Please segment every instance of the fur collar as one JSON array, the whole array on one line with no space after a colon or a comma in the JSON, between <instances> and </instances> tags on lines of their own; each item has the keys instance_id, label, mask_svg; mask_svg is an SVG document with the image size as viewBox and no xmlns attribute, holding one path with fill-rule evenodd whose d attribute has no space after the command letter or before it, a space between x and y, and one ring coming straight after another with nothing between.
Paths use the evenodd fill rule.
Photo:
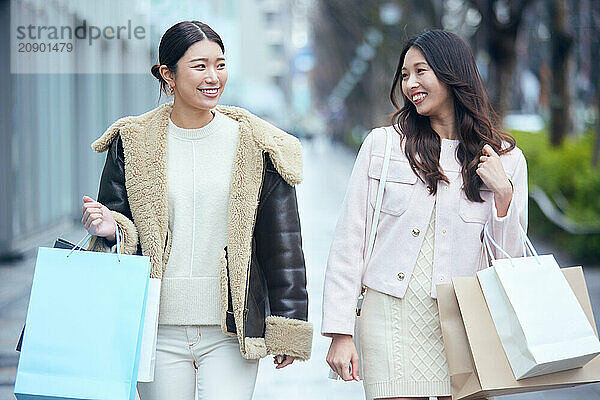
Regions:
<instances>
[{"instance_id":1,"label":"fur collar","mask_svg":"<svg viewBox=\"0 0 600 400\"><path fill-rule=\"evenodd\" d=\"M297 139L242 108L231 106L217 106L216 110L239 122L240 131L250 133L258 147L263 151L268 152L275 167L284 180L291 185L299 184L302 180L302 164L301 145ZM130 116L119 119L108 128L101 137L92 143L92 149L99 153L105 152L119 132L126 135L135 135L138 140L147 141L153 139L160 140L161 136L165 137L160 130L165 130L168 125L168 119L172 109L173 102L163 104L152 110L138 116Z\"/></svg>"}]
</instances>

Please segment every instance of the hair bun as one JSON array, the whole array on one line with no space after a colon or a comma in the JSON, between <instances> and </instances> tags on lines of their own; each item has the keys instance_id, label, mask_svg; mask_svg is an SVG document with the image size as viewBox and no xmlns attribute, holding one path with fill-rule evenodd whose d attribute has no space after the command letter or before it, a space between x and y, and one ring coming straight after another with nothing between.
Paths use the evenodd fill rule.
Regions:
<instances>
[{"instance_id":1,"label":"hair bun","mask_svg":"<svg viewBox=\"0 0 600 400\"><path fill-rule=\"evenodd\" d=\"M159 80L162 80L162 76L161 76L159 71L160 67L160 64L156 64L151 67L151 72L154 77Z\"/></svg>"}]
</instances>

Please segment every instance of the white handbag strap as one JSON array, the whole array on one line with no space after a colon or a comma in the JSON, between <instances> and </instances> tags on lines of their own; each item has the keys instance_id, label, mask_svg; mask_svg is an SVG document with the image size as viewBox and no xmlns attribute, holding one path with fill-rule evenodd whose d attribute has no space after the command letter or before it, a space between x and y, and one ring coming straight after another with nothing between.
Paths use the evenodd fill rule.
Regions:
<instances>
[{"instance_id":1,"label":"white handbag strap","mask_svg":"<svg viewBox=\"0 0 600 400\"><path fill-rule=\"evenodd\" d=\"M391 157L392 141L393 137L390 129L386 129L386 144L384 157L378 190L373 218L364 265L366 267L371 257L374 245L378 222L380 214L383 196L388 173L390 157Z\"/></svg>"},{"instance_id":2,"label":"white handbag strap","mask_svg":"<svg viewBox=\"0 0 600 400\"><path fill-rule=\"evenodd\" d=\"M365 269L371 257L374 245L377 228L382 202L389 167L389 163L391 155L392 141L393 138L391 129L386 129L386 145L378 190L372 224L364 263ZM365 287L363 287L359 294L357 301L356 313L357 317L360 316L360 311L362 307L363 296ZM360 346L358 343L358 338L355 324L355 335L353 336L355 345L360 354ZM342 379L339 375L332 370L330 370L329 377L333 379ZM362 360L362 355L359 356L359 360ZM358 370L362 371L362 367Z\"/></svg>"}]
</instances>

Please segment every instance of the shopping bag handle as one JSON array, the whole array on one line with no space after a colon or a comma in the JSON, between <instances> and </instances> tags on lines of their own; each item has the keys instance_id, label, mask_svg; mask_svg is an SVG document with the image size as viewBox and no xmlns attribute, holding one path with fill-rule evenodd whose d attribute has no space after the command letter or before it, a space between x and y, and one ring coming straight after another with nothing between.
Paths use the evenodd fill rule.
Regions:
<instances>
[{"instance_id":1,"label":"shopping bag handle","mask_svg":"<svg viewBox=\"0 0 600 400\"><path fill-rule=\"evenodd\" d=\"M75 251L81 251L83 250L83 246L85 246L93 235L89 233L87 233L85 237L80 240L72 249L67 256L68 257ZM120 262L121 249L120 238L119 227L115 220L115 235L116 239L117 257L118 261Z\"/></svg>"},{"instance_id":2,"label":"shopping bag handle","mask_svg":"<svg viewBox=\"0 0 600 400\"><path fill-rule=\"evenodd\" d=\"M515 266L512 261L513 257L512 257L494 240L489 232L489 222L486 222L484 226L484 245L487 252L492 260L496 260L492 252L490 243L494 245L506 258L510 260L511 265ZM519 223L519 231L521 235L523 246L523 253L526 257L528 249L531 255L535 257L538 264L542 264L538 254L523 228Z\"/></svg>"}]
</instances>

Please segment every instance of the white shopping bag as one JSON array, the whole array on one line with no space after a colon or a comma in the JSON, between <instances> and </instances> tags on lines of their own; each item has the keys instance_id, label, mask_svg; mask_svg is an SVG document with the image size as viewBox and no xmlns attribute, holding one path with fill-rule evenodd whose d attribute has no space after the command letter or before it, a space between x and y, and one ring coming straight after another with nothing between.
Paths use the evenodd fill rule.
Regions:
<instances>
[{"instance_id":1,"label":"white shopping bag","mask_svg":"<svg viewBox=\"0 0 600 400\"><path fill-rule=\"evenodd\" d=\"M504 350L516 379L522 379L551 373L581 367L600 353L600 343L576 297L552 255L538 255L522 229L523 239L531 253L530 257L512 258L490 237L486 223L484 230L484 245L492 260L492 267L479 271L477 275L489 310ZM507 258L495 260L490 249L490 242L500 250Z\"/></svg>"},{"instance_id":2,"label":"white shopping bag","mask_svg":"<svg viewBox=\"0 0 600 400\"><path fill-rule=\"evenodd\" d=\"M141 347L137 382L153 382L154 376L156 357L156 347L158 323L161 284L161 279L149 278L148 291Z\"/></svg>"}]
</instances>

